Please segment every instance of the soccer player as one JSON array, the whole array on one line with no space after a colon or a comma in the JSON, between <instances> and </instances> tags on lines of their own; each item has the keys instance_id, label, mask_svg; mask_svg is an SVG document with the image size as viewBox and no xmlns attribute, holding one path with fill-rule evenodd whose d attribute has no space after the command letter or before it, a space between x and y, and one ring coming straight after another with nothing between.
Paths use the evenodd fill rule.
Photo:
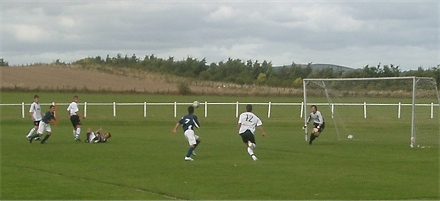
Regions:
<instances>
[{"instance_id":1,"label":"soccer player","mask_svg":"<svg viewBox=\"0 0 440 201\"><path fill-rule=\"evenodd\" d=\"M29 139L29 142L32 143L33 139L37 137L41 137L42 136L44 131L48 132L41 142L41 144L45 144L47 139L51 136L51 130L50 123L53 122L57 123L57 120L55 116L54 117L55 106L53 105L51 105L49 111L45 113L39 124L37 134L32 135Z\"/></svg>"},{"instance_id":2,"label":"soccer player","mask_svg":"<svg viewBox=\"0 0 440 201\"><path fill-rule=\"evenodd\" d=\"M319 112L316 105L312 105L311 108L311 112L309 116L306 121L306 123L303 128L304 129L306 129L308 124L311 121L309 120L313 120L313 127L311 135L310 134L309 145L313 144L312 143L314 139L315 140L325 128L325 124L324 119L320 111Z\"/></svg>"},{"instance_id":3,"label":"soccer player","mask_svg":"<svg viewBox=\"0 0 440 201\"><path fill-rule=\"evenodd\" d=\"M184 133L184 135L188 142L190 146L184 159L186 161L192 161L195 160L189 156L194 155L195 155L194 151L201 141L200 137L195 134L194 129L200 127L200 124L198 120L196 115L192 114L194 113L194 107L189 105L188 110L188 114L182 117L176 124L172 132L175 133L179 125L183 125L182 126Z\"/></svg>"},{"instance_id":4,"label":"soccer player","mask_svg":"<svg viewBox=\"0 0 440 201\"><path fill-rule=\"evenodd\" d=\"M101 136L102 127L100 127L97 131L93 132L91 128L88 128L87 133L87 140L86 138L85 142L96 143L103 143L107 142L107 140L111 137L111 133L107 132L102 135Z\"/></svg>"},{"instance_id":5,"label":"soccer player","mask_svg":"<svg viewBox=\"0 0 440 201\"><path fill-rule=\"evenodd\" d=\"M30 105L30 109L29 112L33 122L33 127L29 132L26 137L29 141L30 135L31 137L38 128L40 120L41 122L42 116L41 107L39 103L39 97L38 95L34 95L34 102ZM39 137L38 137L34 140L39 140Z\"/></svg>"},{"instance_id":6,"label":"soccer player","mask_svg":"<svg viewBox=\"0 0 440 201\"><path fill-rule=\"evenodd\" d=\"M73 126L73 134L75 141L81 141L79 137L80 135L81 130L81 126L80 117L84 119L85 117L80 114L79 111L77 101L78 103L78 96L74 96L73 99L73 100L69 105L67 109L67 112L69 116L69 120L70 119Z\"/></svg>"},{"instance_id":7,"label":"soccer player","mask_svg":"<svg viewBox=\"0 0 440 201\"><path fill-rule=\"evenodd\" d=\"M252 105L248 104L247 106L246 104L246 112L244 112L239 116L238 125L238 132L241 137L243 142L246 144L247 150L247 151L254 161L258 160L254 153L254 149L256 148L256 143L254 135L257 126L259 128L262 133L262 136L265 137L266 135L262 126L262 122L259 118L259 117L252 113Z\"/></svg>"}]
</instances>

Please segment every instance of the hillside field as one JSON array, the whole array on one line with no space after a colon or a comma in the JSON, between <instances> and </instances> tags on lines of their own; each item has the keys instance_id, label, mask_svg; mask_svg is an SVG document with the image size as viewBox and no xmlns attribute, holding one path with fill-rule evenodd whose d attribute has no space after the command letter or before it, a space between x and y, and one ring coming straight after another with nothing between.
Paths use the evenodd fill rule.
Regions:
<instances>
[{"instance_id":1,"label":"hillside field","mask_svg":"<svg viewBox=\"0 0 440 201\"><path fill-rule=\"evenodd\" d=\"M186 106L178 106L177 117L173 118L173 106L150 106L144 118L142 106L118 106L116 118L112 114L112 106L88 106L86 119L82 120L83 127L81 136L83 140L88 127L96 129L100 126L113 134L108 143L94 144L73 141L72 127L65 111L66 106L59 105L58 109L60 121L59 126L52 126L53 134L45 145L35 142L31 144L24 137L33 125L27 112L25 118L21 118L21 106L0 106L1 188L0 200L24 200L53 199L62 200L177 200L392 200L440 200L439 145L424 149L413 149L409 148L410 117L408 108L403 109L402 119L397 119L395 106L371 107L367 120L363 118L361 107L341 109L337 121L344 138L337 140L333 120L326 115L326 128L320 137L310 146L304 140L304 133L301 129L305 119L299 117L300 106L272 106L272 116L267 118L267 105L254 105L254 111L262 120L268 137L262 139L260 131L256 132L257 147L255 152L260 161L252 161L237 133L237 122L234 105L210 105L208 117L203 117L203 106L195 110L201 122L201 128L195 131L203 139L192 162L183 161L188 145L180 129L175 135L170 131L181 116L185 114ZM272 97L185 96L129 94L101 94L79 93L80 103L143 102L191 102L195 100L213 102L302 102L302 97ZM39 93L43 111L48 111L47 103L54 101L64 104L71 102L72 93ZM34 93L2 92L0 103L31 103ZM422 127L438 133L438 112L435 120L424 117ZM351 100L355 102L387 102L398 103L399 99L371 99L365 100ZM354 131L354 140L347 140L345 130ZM324 115L329 114L329 107L321 107ZM239 106L240 113L244 110L244 105Z\"/></svg>"}]
</instances>

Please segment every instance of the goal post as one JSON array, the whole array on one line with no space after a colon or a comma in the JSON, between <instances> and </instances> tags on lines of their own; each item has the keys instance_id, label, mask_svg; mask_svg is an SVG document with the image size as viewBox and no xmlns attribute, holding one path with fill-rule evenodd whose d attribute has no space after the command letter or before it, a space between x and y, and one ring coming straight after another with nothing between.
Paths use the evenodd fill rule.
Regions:
<instances>
[{"instance_id":1,"label":"goal post","mask_svg":"<svg viewBox=\"0 0 440 201\"><path fill-rule=\"evenodd\" d=\"M303 80L303 96L304 108L303 112L304 122L307 121L309 105L315 105L324 108L324 116L327 128L325 132L335 136L333 139L344 140L347 135L354 135L355 139L364 140L374 140L375 136L368 133L367 129L368 125L356 126L362 124L371 124L372 132L381 133L374 130L374 126L388 134L387 128L397 132L406 133L410 140L410 146L425 148L439 146L440 132L440 105L439 107L440 98L439 93L435 79L428 77L421 77L409 76L407 77L388 77L366 78L307 78ZM390 117L397 106L393 105L398 105L399 117ZM362 105L364 115L362 117L354 116L359 110ZM371 117L366 117L367 108L374 108ZM306 128L305 133L305 140L307 141L308 132ZM400 118L402 106L402 115L406 118ZM362 134L366 134L363 136L358 136L357 133ZM325 101L326 104L316 105ZM394 125L400 125L394 129Z\"/></svg>"}]
</instances>

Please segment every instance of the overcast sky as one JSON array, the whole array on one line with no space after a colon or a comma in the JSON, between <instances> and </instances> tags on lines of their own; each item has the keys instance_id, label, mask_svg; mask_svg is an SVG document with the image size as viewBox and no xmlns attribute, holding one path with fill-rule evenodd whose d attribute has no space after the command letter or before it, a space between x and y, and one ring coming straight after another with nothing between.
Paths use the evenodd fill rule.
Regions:
<instances>
[{"instance_id":1,"label":"overcast sky","mask_svg":"<svg viewBox=\"0 0 440 201\"><path fill-rule=\"evenodd\" d=\"M270 61L274 65L288 65L292 63L321 63L341 65L356 68L361 68L366 65L376 66L378 63L399 65L402 70L416 69L420 66L427 68L440 65L439 40L439 16L440 4L438 0L420 1L291 1L201 1L147 1L136 0L128 1L92 1L39 1L3 0L0 3L1 9L1 57L12 65L42 62L52 62L58 59L69 63L86 57L100 56L105 58L108 53L112 57L119 53L130 56L134 54L143 59L145 55L154 55L161 58L173 57L177 60L182 60L189 56L200 60L205 58L208 63L225 61L229 58L247 60Z\"/></svg>"}]
</instances>

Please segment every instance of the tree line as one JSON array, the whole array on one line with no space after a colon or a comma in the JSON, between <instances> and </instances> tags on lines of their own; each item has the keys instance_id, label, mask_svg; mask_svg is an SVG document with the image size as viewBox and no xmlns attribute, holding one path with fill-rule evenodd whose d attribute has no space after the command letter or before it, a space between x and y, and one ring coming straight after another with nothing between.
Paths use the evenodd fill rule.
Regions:
<instances>
[{"instance_id":1,"label":"tree line","mask_svg":"<svg viewBox=\"0 0 440 201\"><path fill-rule=\"evenodd\" d=\"M313 70L311 63L304 65L294 63L278 67L274 67L271 62L265 60L262 62L250 60L245 61L229 58L228 60L208 64L205 59L199 59L188 57L182 60L175 60L173 56L166 59L159 58L154 55L147 55L142 59L133 54L132 56L118 54L112 58L108 54L105 59L99 56L93 57L89 57L72 62L73 65L90 66L97 66L120 67L131 68L165 74L171 74L183 77L201 79L199 80L229 82L237 84L260 85L275 87L281 87L298 88L302 87L302 80L305 78L361 78L384 77L414 76L423 77L433 77L437 82L438 86L440 82L440 65L425 69L420 67L416 70L403 71L397 66L392 64L388 65L383 65L379 63L376 67L367 65L360 69L346 70L330 68L325 68L317 70ZM0 63L4 66L8 66L7 62L2 59ZM54 64L62 64L58 58Z\"/></svg>"}]
</instances>

